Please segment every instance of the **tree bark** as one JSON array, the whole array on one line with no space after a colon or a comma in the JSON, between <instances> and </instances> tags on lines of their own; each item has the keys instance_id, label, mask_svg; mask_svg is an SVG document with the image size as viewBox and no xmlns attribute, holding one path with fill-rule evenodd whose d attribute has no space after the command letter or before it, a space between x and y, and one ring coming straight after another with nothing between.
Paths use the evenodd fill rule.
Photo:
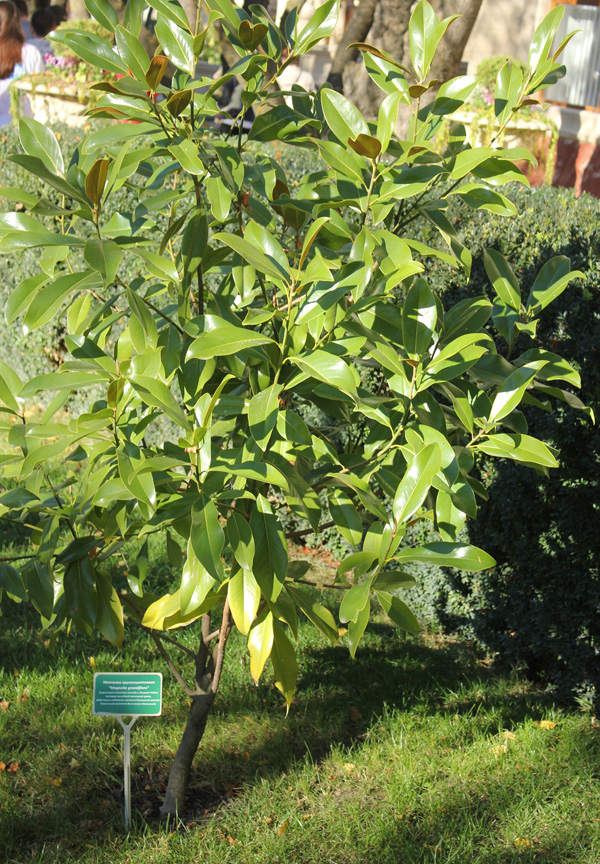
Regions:
<instances>
[{"instance_id":1,"label":"tree bark","mask_svg":"<svg viewBox=\"0 0 600 864\"><path fill-rule=\"evenodd\" d=\"M186 690L191 697L191 704L184 732L171 767L165 798L160 810L160 816L163 821L177 818L184 812L186 795L193 758L203 737L209 713L217 693L222 673L226 646L231 628L231 618L228 601L226 599L216 646L211 654L210 641L214 634L210 634L211 622L210 613L202 617L202 636L196 659L195 682L195 691Z\"/></svg>"},{"instance_id":2,"label":"tree bark","mask_svg":"<svg viewBox=\"0 0 600 864\"><path fill-rule=\"evenodd\" d=\"M205 730L209 712L214 698L208 693L201 696L192 697L192 701L183 735L170 770L168 784L165 798L160 810L160 818L164 820L176 818L182 814L185 804L185 800L193 758L201 741Z\"/></svg>"},{"instance_id":3,"label":"tree bark","mask_svg":"<svg viewBox=\"0 0 600 864\"><path fill-rule=\"evenodd\" d=\"M440 84L457 74L463 51L483 0L429 0L439 18L444 18L455 14L463 16L452 23L440 45L429 76L438 80ZM386 51L399 62L410 67L408 25L415 3L410 0L377 0L371 27L364 41ZM368 76L362 62L352 61L346 63L343 74L344 94L359 107L368 119L375 119L384 95ZM436 95L434 91L427 94L430 99ZM349 25L353 23L354 15Z\"/></svg>"},{"instance_id":4,"label":"tree bark","mask_svg":"<svg viewBox=\"0 0 600 864\"><path fill-rule=\"evenodd\" d=\"M83 19L88 19L90 16L88 11L85 5L84 0L70 0L70 8L71 18L80 20Z\"/></svg>"},{"instance_id":5,"label":"tree bark","mask_svg":"<svg viewBox=\"0 0 600 864\"><path fill-rule=\"evenodd\" d=\"M377 0L361 0L360 4L355 10L349 23L345 29L341 40L337 48L328 77L327 81L337 92L343 92L343 73L347 63L357 60L359 53L357 48L347 49L352 42L364 42L372 26Z\"/></svg>"}]
</instances>

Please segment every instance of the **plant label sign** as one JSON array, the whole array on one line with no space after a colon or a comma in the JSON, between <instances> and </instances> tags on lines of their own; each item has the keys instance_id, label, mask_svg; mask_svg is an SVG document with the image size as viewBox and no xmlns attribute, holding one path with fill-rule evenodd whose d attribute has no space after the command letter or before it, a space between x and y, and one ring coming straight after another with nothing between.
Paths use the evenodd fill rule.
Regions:
<instances>
[{"instance_id":1,"label":"plant label sign","mask_svg":"<svg viewBox=\"0 0 600 864\"><path fill-rule=\"evenodd\" d=\"M93 715L130 716L159 716L161 712L162 690L162 673L96 673L94 677L93 700Z\"/></svg>"},{"instance_id":2,"label":"plant label sign","mask_svg":"<svg viewBox=\"0 0 600 864\"><path fill-rule=\"evenodd\" d=\"M125 827L128 832L131 825L130 735L131 728L139 716L157 716L161 715L162 691L162 673L96 673L94 677L93 692L93 714L114 716L123 728L124 736L124 816ZM123 720L123 716L132 717L128 723Z\"/></svg>"}]
</instances>

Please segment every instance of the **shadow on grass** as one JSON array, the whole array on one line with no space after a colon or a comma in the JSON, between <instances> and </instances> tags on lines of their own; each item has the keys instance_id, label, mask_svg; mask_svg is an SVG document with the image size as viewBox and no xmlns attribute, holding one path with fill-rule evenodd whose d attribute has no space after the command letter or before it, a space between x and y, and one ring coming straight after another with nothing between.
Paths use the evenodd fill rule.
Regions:
<instances>
[{"instance_id":1,"label":"shadow on grass","mask_svg":"<svg viewBox=\"0 0 600 864\"><path fill-rule=\"evenodd\" d=\"M395 710L423 716L440 714L481 715L479 730L493 733L521 722L529 715L540 716L546 700L541 692L514 686L488 666L482 656L464 642L428 637L402 639L395 628L373 623L368 629L364 645L353 662L345 645L304 647L301 657L299 690L286 720L280 695L268 682L254 688L247 670L234 668L242 645L232 645L231 674L226 677L193 767L187 819L199 823L264 778L276 778L306 758L315 764L327 758L333 748L359 747L377 720ZM44 712L61 720L43 731L44 748L82 751L82 742L100 741L84 755L85 761L62 786L43 795L30 794L25 806L12 808L10 823L0 827L6 860L18 850L48 842L75 849L92 841L96 831L120 832L121 817L121 733L112 720L89 717L89 723L82 724L82 710L72 715L65 709L65 693L57 692L44 697ZM164 790L172 747L158 738L150 767L136 752L134 727L133 768L133 807L136 820L142 816L154 825ZM51 671L51 663L40 644L29 649L5 636L0 647L5 668L20 664ZM27 742L23 761L35 755L39 712L32 711L11 734ZM78 637L71 646L62 649L60 663L64 668L91 649L87 641ZM184 729L186 705L181 699L160 721ZM22 623L27 634L27 613Z\"/></svg>"}]
</instances>

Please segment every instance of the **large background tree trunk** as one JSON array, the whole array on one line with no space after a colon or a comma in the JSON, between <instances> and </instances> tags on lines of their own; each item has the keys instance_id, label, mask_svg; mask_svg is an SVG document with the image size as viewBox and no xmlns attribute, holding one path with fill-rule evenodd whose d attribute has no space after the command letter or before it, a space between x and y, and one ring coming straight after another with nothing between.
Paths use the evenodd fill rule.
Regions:
<instances>
[{"instance_id":1,"label":"large background tree trunk","mask_svg":"<svg viewBox=\"0 0 600 864\"><path fill-rule=\"evenodd\" d=\"M462 17L452 23L440 46L433 64L430 77L438 79L441 83L458 74L463 51L483 0L429 0L440 19L456 14ZM408 27L411 14L416 3L409 0L375 0L371 26L364 41L383 49L404 65L410 66ZM343 71L343 92L370 120L375 118L384 94L370 80L360 59L354 59L349 55ZM351 29L355 17L362 9L373 5L371 0L362 0L360 4L349 23Z\"/></svg>"}]
</instances>

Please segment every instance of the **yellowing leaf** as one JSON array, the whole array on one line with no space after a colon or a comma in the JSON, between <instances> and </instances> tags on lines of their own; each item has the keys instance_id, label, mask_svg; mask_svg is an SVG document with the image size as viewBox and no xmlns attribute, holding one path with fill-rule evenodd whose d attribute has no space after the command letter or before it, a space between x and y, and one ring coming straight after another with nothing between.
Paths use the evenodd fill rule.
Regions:
<instances>
[{"instance_id":1,"label":"yellowing leaf","mask_svg":"<svg viewBox=\"0 0 600 864\"><path fill-rule=\"evenodd\" d=\"M548 730L555 728L557 724L556 722L546 720L542 720L539 724L540 728Z\"/></svg>"},{"instance_id":2,"label":"yellowing leaf","mask_svg":"<svg viewBox=\"0 0 600 864\"><path fill-rule=\"evenodd\" d=\"M491 752L497 755L500 755L507 752L508 748L506 744L501 744L503 745L497 745L490 748L490 752Z\"/></svg>"},{"instance_id":3,"label":"yellowing leaf","mask_svg":"<svg viewBox=\"0 0 600 864\"><path fill-rule=\"evenodd\" d=\"M92 656L89 657L89 662L92 669L95 670L96 667L95 658Z\"/></svg>"},{"instance_id":4,"label":"yellowing leaf","mask_svg":"<svg viewBox=\"0 0 600 864\"><path fill-rule=\"evenodd\" d=\"M503 737L507 740L513 740L517 738L516 734L511 731L507 730L506 729L503 733Z\"/></svg>"}]
</instances>

